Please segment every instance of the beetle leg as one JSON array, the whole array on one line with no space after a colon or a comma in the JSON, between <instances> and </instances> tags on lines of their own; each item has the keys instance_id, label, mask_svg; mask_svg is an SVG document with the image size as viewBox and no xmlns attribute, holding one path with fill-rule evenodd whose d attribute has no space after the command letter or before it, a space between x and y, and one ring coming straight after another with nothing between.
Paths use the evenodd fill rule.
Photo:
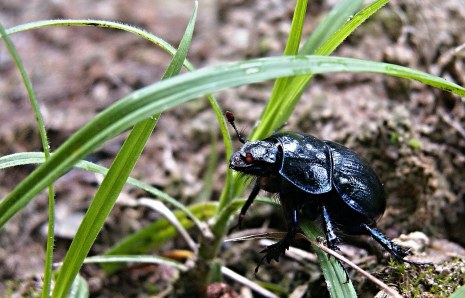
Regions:
<instances>
[{"instance_id":1,"label":"beetle leg","mask_svg":"<svg viewBox=\"0 0 465 298\"><path fill-rule=\"evenodd\" d=\"M325 206L323 205L321 209L322 211L322 215L324 224L325 232L326 237L327 247L333 250L334 251L338 251L340 250L335 243L339 240L334 230L334 228L332 222L330 218L327 210ZM342 262L337 258L335 258L336 260L342 268L345 274L346 279L345 283L349 283L349 275L347 270Z\"/></svg>"},{"instance_id":2,"label":"beetle leg","mask_svg":"<svg viewBox=\"0 0 465 298\"><path fill-rule=\"evenodd\" d=\"M399 261L408 263L416 265L430 265L433 263L427 262L419 262L407 260L405 258L408 254L408 249L405 248L394 243L383 234L376 229L372 228L365 224L361 224L371 236L382 246L395 257Z\"/></svg>"},{"instance_id":3,"label":"beetle leg","mask_svg":"<svg viewBox=\"0 0 465 298\"><path fill-rule=\"evenodd\" d=\"M257 196L260 190L260 186L258 182L257 182L251 192L247 200L243 206L240 212L238 222L236 225L231 228L231 230L233 230L237 228L240 228L243 220L247 211Z\"/></svg>"},{"instance_id":4,"label":"beetle leg","mask_svg":"<svg viewBox=\"0 0 465 298\"><path fill-rule=\"evenodd\" d=\"M400 260L404 260L402 259L407 255L407 251L402 247L395 244L383 234L377 230L373 228L371 228L367 225L366 224L362 224L362 225L371 236L381 245L396 258Z\"/></svg>"},{"instance_id":5,"label":"beetle leg","mask_svg":"<svg viewBox=\"0 0 465 298\"><path fill-rule=\"evenodd\" d=\"M322 214L325 232L327 244L327 248L328 247L333 250L339 250L337 246L336 245L337 240L338 242L338 238L334 230L334 229L333 225L326 208L325 206L322 206L321 211L322 209Z\"/></svg>"},{"instance_id":6,"label":"beetle leg","mask_svg":"<svg viewBox=\"0 0 465 298\"><path fill-rule=\"evenodd\" d=\"M278 262L281 255L284 255L286 250L288 249L296 234L298 225L298 209L293 206L287 206L284 209L287 214L288 226L288 230L285 236L279 241L267 247L259 253L267 253L261 260L255 269L255 273L257 273L260 266L265 259L266 259L269 264L273 259Z\"/></svg>"}]
</instances>

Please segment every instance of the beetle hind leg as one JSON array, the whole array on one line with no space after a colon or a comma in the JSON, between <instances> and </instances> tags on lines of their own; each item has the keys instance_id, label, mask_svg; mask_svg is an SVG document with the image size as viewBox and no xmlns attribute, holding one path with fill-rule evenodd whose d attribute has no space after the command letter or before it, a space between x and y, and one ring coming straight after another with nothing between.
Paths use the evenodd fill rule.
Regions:
<instances>
[{"instance_id":1,"label":"beetle hind leg","mask_svg":"<svg viewBox=\"0 0 465 298\"><path fill-rule=\"evenodd\" d=\"M405 257L409 255L408 253L408 249L399 245L398 245L393 242L383 234L376 229L372 228L365 224L362 224L362 226L368 233L374 239L390 253L399 261L416 265L430 265L433 263L427 262L418 262L405 259Z\"/></svg>"}]
</instances>

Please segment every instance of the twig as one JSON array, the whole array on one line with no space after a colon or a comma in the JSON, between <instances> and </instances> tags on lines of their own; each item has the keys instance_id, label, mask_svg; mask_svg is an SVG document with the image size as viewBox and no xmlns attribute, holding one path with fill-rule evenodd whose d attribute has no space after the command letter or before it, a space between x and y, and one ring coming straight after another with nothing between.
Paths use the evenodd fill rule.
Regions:
<instances>
[{"instance_id":1,"label":"twig","mask_svg":"<svg viewBox=\"0 0 465 298\"><path fill-rule=\"evenodd\" d=\"M442 120L447 124L454 129L464 138L465 138L465 129L461 126L459 122L456 121L442 109L439 110L439 115L440 115Z\"/></svg>"},{"instance_id":2,"label":"twig","mask_svg":"<svg viewBox=\"0 0 465 298\"><path fill-rule=\"evenodd\" d=\"M402 298L402 296L395 290L368 272L364 270L351 261L346 258L338 253L319 243L311 240L302 234L298 233L296 236L296 239L303 239L309 242L313 245L319 248L330 255L331 255L343 262L364 276L383 290L389 295L396 298ZM253 239L261 239L266 238L281 239L284 233L278 232L271 233L264 233L235 238L226 240L227 241L237 241Z\"/></svg>"},{"instance_id":3,"label":"twig","mask_svg":"<svg viewBox=\"0 0 465 298\"><path fill-rule=\"evenodd\" d=\"M364 270L354 263L340 254L317 242L318 241L313 241L301 234L296 237L309 241L312 245L316 246L325 252L331 255L345 263L349 266L354 269L361 274L377 285L389 295L396 298L402 298L402 296L395 290L368 272Z\"/></svg>"},{"instance_id":4,"label":"twig","mask_svg":"<svg viewBox=\"0 0 465 298\"><path fill-rule=\"evenodd\" d=\"M250 288L258 293L263 296L269 298L277 298L278 296L262 287L256 283L239 274L224 266L222 266L221 269L222 274Z\"/></svg>"},{"instance_id":5,"label":"twig","mask_svg":"<svg viewBox=\"0 0 465 298\"><path fill-rule=\"evenodd\" d=\"M165 217L176 229L184 239L195 254L198 252L198 247L196 243L190 236L176 217L171 210L166 207L161 201L154 200L149 198L142 198L137 200L138 205L146 206L156 211L157 211Z\"/></svg>"}]
</instances>

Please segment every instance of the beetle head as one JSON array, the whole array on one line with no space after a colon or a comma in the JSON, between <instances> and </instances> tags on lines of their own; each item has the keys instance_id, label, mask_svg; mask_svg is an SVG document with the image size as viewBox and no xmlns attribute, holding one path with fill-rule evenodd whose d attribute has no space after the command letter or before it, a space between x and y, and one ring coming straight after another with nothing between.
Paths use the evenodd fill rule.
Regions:
<instances>
[{"instance_id":1,"label":"beetle head","mask_svg":"<svg viewBox=\"0 0 465 298\"><path fill-rule=\"evenodd\" d=\"M277 171L276 167L279 151L277 147L273 142L265 141L260 141L250 142L245 140L241 135L234 124L235 118L232 112L226 110L225 116L235 131L238 138L243 145L239 151L234 152L230 159L230 168L248 175L252 175L256 176L265 177L269 176Z\"/></svg>"},{"instance_id":2,"label":"beetle head","mask_svg":"<svg viewBox=\"0 0 465 298\"><path fill-rule=\"evenodd\" d=\"M234 152L230 160L230 168L243 173L246 174L263 177L268 176L276 171L276 168L279 151L277 147L274 143L266 141L257 141L253 142L246 142L239 151Z\"/></svg>"}]
</instances>

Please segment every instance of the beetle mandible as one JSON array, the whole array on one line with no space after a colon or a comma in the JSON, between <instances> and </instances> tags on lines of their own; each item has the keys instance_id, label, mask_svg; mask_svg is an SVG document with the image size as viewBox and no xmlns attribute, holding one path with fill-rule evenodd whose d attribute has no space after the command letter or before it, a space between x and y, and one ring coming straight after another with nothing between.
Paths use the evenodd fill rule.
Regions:
<instances>
[{"instance_id":1,"label":"beetle mandible","mask_svg":"<svg viewBox=\"0 0 465 298\"><path fill-rule=\"evenodd\" d=\"M273 259L279 262L279 258L288 249L297 232L300 216L314 220L319 216L321 217L328 247L334 250L338 249L336 245L339 239L336 233L336 228L344 233L354 235L369 235L400 261L416 264L422 264L404 259L407 254L406 249L394 243L376 228L376 222L384 213L386 206L386 195L382 183L372 168L359 156L353 151L337 143L319 139L313 136L291 131L278 132L260 141L246 142L235 126L233 113L226 111L225 115L243 145L240 150L233 153L230 159L230 169L256 177L256 182L240 213L238 226L240 225L248 209L261 190L278 194L287 221L288 229L284 238L262 251L266 254L256 268L256 273L264 258L269 264Z\"/></svg>"}]
</instances>

